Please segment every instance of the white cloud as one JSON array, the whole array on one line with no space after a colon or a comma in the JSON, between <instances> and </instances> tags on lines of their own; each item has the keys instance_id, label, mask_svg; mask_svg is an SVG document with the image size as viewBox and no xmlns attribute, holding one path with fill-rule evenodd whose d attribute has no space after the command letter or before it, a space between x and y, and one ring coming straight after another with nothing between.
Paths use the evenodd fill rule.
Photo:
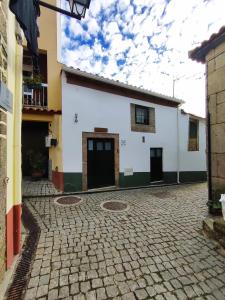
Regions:
<instances>
[{"instance_id":1,"label":"white cloud","mask_svg":"<svg viewBox=\"0 0 225 300\"><path fill-rule=\"evenodd\" d=\"M100 29L98 24L96 20L97 19L91 18L86 22L88 23L86 23L88 27L88 31L90 34L97 35Z\"/></svg>"},{"instance_id":2,"label":"white cloud","mask_svg":"<svg viewBox=\"0 0 225 300\"><path fill-rule=\"evenodd\" d=\"M225 4L223 0L213 0L209 1L199 0L175 0L171 1L159 0L133 0L133 3L129 0L92 0L90 8L87 12L85 19L80 22L63 18L62 23L62 32L63 61L67 64L89 72L111 78L125 82L161 93L172 95L173 87L173 79L176 78L175 85L175 96L186 100L185 108L193 113L204 114L205 90L204 73L205 69L204 65L191 61L188 57L188 51L194 48L216 31L224 24L224 14ZM118 66L117 61L125 59L125 65ZM88 28L87 32L81 25L86 24ZM64 32L69 27L70 36ZM102 38L98 40L98 33L102 34ZM103 60L102 57L108 57L108 62ZM132 4L135 4L136 14ZM80 45L81 40L86 45ZM97 55L100 59L94 60ZM95 36L94 41L91 37ZM200 77L203 79L195 79Z\"/></svg>"},{"instance_id":3,"label":"white cloud","mask_svg":"<svg viewBox=\"0 0 225 300\"><path fill-rule=\"evenodd\" d=\"M105 22L104 30L106 34L109 34L111 36L117 33L120 33L120 31L117 23L116 22L112 22L108 23Z\"/></svg>"}]
</instances>

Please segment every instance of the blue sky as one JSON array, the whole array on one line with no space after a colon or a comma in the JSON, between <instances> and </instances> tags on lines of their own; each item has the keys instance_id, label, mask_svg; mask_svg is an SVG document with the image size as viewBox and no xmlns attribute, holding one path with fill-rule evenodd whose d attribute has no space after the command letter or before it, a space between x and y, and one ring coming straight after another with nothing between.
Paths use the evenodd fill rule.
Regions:
<instances>
[{"instance_id":1,"label":"blue sky","mask_svg":"<svg viewBox=\"0 0 225 300\"><path fill-rule=\"evenodd\" d=\"M205 112L205 65L188 60L188 51L196 47L204 40L209 38L212 33L217 32L224 23L225 0L92 0L85 18L79 21L66 17L62 17L61 58L64 64L95 74L167 95L172 96L174 83L175 96L186 101L184 108L188 111L203 116Z\"/></svg>"}]
</instances>

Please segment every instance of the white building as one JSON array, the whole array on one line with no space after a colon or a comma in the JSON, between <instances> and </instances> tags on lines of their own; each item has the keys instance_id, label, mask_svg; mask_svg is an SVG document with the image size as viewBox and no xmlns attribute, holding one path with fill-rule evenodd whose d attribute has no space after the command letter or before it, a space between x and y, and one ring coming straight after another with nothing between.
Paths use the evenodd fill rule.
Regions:
<instances>
[{"instance_id":1,"label":"white building","mask_svg":"<svg viewBox=\"0 0 225 300\"><path fill-rule=\"evenodd\" d=\"M205 119L184 113L179 107L183 102L178 99L151 92L76 70L71 68L63 67L62 78L62 141L63 157L62 161L63 169L64 191L76 191L108 186L126 187L135 186L145 186L157 182L169 183L202 181L206 180L206 156Z\"/></svg>"}]
</instances>

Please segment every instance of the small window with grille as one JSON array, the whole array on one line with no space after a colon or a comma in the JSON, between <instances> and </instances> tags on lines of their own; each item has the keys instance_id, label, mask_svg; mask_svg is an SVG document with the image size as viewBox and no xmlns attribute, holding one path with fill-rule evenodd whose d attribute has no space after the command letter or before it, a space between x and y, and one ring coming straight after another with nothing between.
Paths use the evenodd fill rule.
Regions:
<instances>
[{"instance_id":1,"label":"small window with grille","mask_svg":"<svg viewBox=\"0 0 225 300\"><path fill-rule=\"evenodd\" d=\"M147 107L136 105L135 106L135 123L138 124L149 125L149 108Z\"/></svg>"}]
</instances>

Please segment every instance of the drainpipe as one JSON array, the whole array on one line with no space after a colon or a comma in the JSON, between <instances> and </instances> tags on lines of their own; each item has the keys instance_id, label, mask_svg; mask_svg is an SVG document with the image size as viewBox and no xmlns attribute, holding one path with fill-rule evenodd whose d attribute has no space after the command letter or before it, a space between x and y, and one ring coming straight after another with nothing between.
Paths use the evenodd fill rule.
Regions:
<instances>
[{"instance_id":1,"label":"drainpipe","mask_svg":"<svg viewBox=\"0 0 225 300\"><path fill-rule=\"evenodd\" d=\"M179 185L180 181L180 141L179 137L180 131L179 124L180 126L179 121L179 104L177 107L177 182Z\"/></svg>"},{"instance_id":2,"label":"drainpipe","mask_svg":"<svg viewBox=\"0 0 225 300\"><path fill-rule=\"evenodd\" d=\"M208 153L207 157L208 169L208 200L207 204L209 208L209 212L211 213L212 205L212 183L211 160L211 133L210 118L210 114L208 111L207 118L207 136L208 140L207 141Z\"/></svg>"}]
</instances>

